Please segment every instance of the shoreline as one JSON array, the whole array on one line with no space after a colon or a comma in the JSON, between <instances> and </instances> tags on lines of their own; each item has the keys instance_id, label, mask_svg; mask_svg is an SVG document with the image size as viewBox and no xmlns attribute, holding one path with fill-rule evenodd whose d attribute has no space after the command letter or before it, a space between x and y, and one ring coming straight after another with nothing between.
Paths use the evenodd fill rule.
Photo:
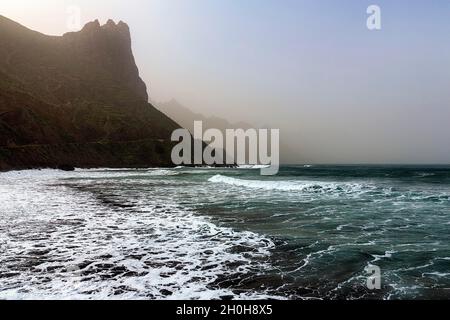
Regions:
<instances>
[{"instance_id":1,"label":"shoreline","mask_svg":"<svg viewBox=\"0 0 450 320\"><path fill-rule=\"evenodd\" d=\"M41 171L42 170L53 170L58 171L69 172L79 170L134 170L157 169L166 169L187 168L206 168L229 169L261 169L258 165L246 167L246 166L241 167L237 165L219 165L215 166L205 165L186 165L178 166L174 165L168 166L132 166L128 167L118 166L74 166L65 164L58 166L32 167L28 167L7 169L0 169L0 173L20 171L35 170Z\"/></svg>"}]
</instances>

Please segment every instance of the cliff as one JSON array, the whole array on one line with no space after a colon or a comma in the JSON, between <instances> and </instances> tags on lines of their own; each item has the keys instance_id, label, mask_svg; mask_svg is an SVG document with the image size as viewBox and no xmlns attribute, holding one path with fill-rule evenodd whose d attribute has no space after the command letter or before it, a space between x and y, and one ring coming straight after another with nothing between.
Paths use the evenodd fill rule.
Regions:
<instances>
[{"instance_id":1,"label":"cliff","mask_svg":"<svg viewBox=\"0 0 450 320\"><path fill-rule=\"evenodd\" d=\"M149 104L146 86L140 77L132 52L129 26L122 22L117 24L110 20L102 27L98 21L88 23L81 31L64 34L60 37L48 36L28 29L0 15L0 170L45 167L56 167L63 164L81 167L131 167L170 166L171 132L180 126Z\"/></svg>"}]
</instances>

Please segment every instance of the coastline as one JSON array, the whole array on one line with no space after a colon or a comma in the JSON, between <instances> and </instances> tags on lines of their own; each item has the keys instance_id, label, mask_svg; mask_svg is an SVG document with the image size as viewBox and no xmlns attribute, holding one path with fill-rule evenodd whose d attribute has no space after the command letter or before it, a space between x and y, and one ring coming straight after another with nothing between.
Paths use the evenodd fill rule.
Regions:
<instances>
[{"instance_id":1,"label":"coastline","mask_svg":"<svg viewBox=\"0 0 450 320\"><path fill-rule=\"evenodd\" d=\"M152 139L118 142L71 143L56 145L32 145L8 147L0 147L0 171L11 170L53 168L57 168L61 166L66 166L84 168L107 167L115 168L120 167L141 168L158 166L165 167L171 167L170 150L174 144L169 140Z\"/></svg>"}]
</instances>

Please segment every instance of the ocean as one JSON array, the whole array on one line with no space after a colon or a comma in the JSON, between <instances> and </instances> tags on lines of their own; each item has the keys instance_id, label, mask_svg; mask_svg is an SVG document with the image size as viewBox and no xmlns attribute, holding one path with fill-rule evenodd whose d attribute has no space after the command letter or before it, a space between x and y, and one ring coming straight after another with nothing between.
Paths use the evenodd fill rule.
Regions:
<instances>
[{"instance_id":1,"label":"ocean","mask_svg":"<svg viewBox=\"0 0 450 320\"><path fill-rule=\"evenodd\" d=\"M51 170L15 171L0 173L0 299L450 299L450 166L314 166L283 166L277 176L261 176L258 169L179 168L169 169L97 169L66 172ZM374 290L367 286L370 266L379 267L381 286Z\"/></svg>"}]
</instances>

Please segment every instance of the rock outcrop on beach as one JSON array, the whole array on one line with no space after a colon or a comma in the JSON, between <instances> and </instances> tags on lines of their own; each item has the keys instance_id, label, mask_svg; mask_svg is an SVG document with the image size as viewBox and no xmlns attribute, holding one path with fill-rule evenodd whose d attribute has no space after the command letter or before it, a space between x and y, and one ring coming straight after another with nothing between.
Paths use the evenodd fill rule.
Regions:
<instances>
[{"instance_id":1,"label":"rock outcrop on beach","mask_svg":"<svg viewBox=\"0 0 450 320\"><path fill-rule=\"evenodd\" d=\"M180 126L149 103L146 86L140 77L132 52L129 26L122 22L116 23L110 20L103 26L97 21L88 23L81 31L68 33L61 36L48 36L31 30L0 15L0 170L64 166L89 167L129 167L170 166L171 132Z\"/></svg>"}]
</instances>

